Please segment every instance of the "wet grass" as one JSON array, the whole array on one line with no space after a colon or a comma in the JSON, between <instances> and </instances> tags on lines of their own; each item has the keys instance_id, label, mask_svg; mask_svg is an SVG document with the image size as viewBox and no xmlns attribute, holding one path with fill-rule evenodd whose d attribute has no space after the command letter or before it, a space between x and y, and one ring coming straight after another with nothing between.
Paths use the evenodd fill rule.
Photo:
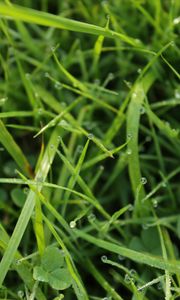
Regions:
<instances>
[{"instance_id":1,"label":"wet grass","mask_svg":"<svg viewBox=\"0 0 180 300\"><path fill-rule=\"evenodd\" d=\"M180 297L180 263L179 256L180 220L179 197L180 149L179 118L180 88L178 68L180 62L179 37L179 1L141 1L137 0L117 1L43 1L22 0L10 2L0 1L0 65L0 209L1 216L0 225L0 299L66 299L91 300L105 299L144 300L159 299L174 300Z\"/></svg>"}]
</instances>

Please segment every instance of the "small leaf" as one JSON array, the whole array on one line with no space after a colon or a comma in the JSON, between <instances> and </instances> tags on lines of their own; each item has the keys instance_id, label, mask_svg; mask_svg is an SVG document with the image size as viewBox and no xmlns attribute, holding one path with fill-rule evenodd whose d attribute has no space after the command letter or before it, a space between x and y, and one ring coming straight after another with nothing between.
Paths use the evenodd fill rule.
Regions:
<instances>
[{"instance_id":1,"label":"small leaf","mask_svg":"<svg viewBox=\"0 0 180 300\"><path fill-rule=\"evenodd\" d=\"M49 274L48 279L49 283L51 286L53 288L57 290L63 290L68 288L72 283L71 277L67 269L63 268L58 268Z\"/></svg>"},{"instance_id":2,"label":"small leaf","mask_svg":"<svg viewBox=\"0 0 180 300\"><path fill-rule=\"evenodd\" d=\"M35 268L34 266L33 274L33 278L38 281L44 282L48 282L48 273L40 266L36 266Z\"/></svg>"},{"instance_id":3,"label":"small leaf","mask_svg":"<svg viewBox=\"0 0 180 300\"><path fill-rule=\"evenodd\" d=\"M62 252L56 247L48 247L50 248L46 248L42 257L41 262L43 267L46 271L51 272L62 266L63 266L64 262L64 258Z\"/></svg>"}]
</instances>

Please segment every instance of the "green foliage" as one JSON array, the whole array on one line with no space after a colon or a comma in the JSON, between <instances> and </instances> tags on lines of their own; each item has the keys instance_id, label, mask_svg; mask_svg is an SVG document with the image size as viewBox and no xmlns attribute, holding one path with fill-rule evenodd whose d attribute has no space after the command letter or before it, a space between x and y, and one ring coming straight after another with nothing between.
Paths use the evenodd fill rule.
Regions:
<instances>
[{"instance_id":1,"label":"green foliage","mask_svg":"<svg viewBox=\"0 0 180 300\"><path fill-rule=\"evenodd\" d=\"M176 0L115 0L105 1L83 0L52 1L48 0L0 0L0 197L0 299L49 300L71 299L86 300L114 299L119 300L144 300L159 299L174 300L180 298L180 261L179 257L180 219L179 197L180 145L179 107L180 103L179 62L180 52L179 25L180 2Z\"/></svg>"}]
</instances>

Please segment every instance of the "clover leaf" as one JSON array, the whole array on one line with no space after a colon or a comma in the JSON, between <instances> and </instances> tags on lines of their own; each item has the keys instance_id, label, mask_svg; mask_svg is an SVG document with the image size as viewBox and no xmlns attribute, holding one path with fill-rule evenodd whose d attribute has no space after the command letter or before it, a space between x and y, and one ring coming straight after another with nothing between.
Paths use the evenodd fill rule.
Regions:
<instances>
[{"instance_id":1,"label":"clover leaf","mask_svg":"<svg viewBox=\"0 0 180 300\"><path fill-rule=\"evenodd\" d=\"M41 259L41 265L39 266L35 266L33 272L33 277L34 279L42 282L47 282L54 289L59 290L63 290L68 288L72 283L72 279L70 274L68 270L64 264L64 257L62 251L61 251L56 247L49 247L47 248L46 248L43 255Z\"/></svg>"}]
</instances>

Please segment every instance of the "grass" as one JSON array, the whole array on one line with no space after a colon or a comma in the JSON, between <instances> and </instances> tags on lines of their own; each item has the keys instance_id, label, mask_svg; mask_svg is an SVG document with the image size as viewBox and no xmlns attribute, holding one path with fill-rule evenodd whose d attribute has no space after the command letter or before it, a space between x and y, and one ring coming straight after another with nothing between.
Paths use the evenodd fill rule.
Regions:
<instances>
[{"instance_id":1,"label":"grass","mask_svg":"<svg viewBox=\"0 0 180 300\"><path fill-rule=\"evenodd\" d=\"M0 299L55 300L68 299L89 300L108 299L127 300L180 299L180 262L179 255L180 221L179 199L180 147L179 122L180 88L178 66L180 60L179 39L179 21L180 5L178 0L159 1L117 0L97 2L92 0L66 1L40 1L24 0L18 1L0 0L0 7L0 153L0 209L1 213L0 228Z\"/></svg>"}]
</instances>

